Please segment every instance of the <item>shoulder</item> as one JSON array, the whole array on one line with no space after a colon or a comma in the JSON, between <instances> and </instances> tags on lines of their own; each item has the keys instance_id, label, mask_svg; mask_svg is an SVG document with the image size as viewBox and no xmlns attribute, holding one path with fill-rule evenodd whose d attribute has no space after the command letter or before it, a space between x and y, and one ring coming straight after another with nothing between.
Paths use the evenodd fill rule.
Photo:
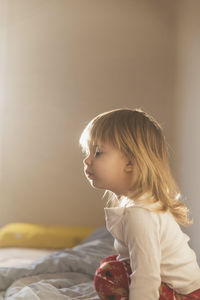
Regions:
<instances>
[{"instance_id":1,"label":"shoulder","mask_svg":"<svg viewBox=\"0 0 200 300\"><path fill-rule=\"evenodd\" d=\"M132 218L138 221L143 219L152 220L158 220L161 215L161 213L153 211L147 208L134 205L135 206L132 206L125 208L124 213L124 219L128 219Z\"/></svg>"},{"instance_id":2,"label":"shoulder","mask_svg":"<svg viewBox=\"0 0 200 300\"><path fill-rule=\"evenodd\" d=\"M129 207L124 210L124 214L122 222L123 222L124 231L129 232L141 234L148 234L156 231L156 232L160 233L161 217L162 219L161 213L153 212L146 208L135 206L131 207Z\"/></svg>"},{"instance_id":3,"label":"shoulder","mask_svg":"<svg viewBox=\"0 0 200 300\"><path fill-rule=\"evenodd\" d=\"M123 231L125 233L139 234L144 236L146 235L153 236L151 235L158 236L161 238L171 235L172 232L177 232L181 230L174 218L169 211L163 212L158 212L152 211L146 208L137 206L132 206L134 207L129 207L124 210L124 216L122 221Z\"/></svg>"},{"instance_id":4,"label":"shoulder","mask_svg":"<svg viewBox=\"0 0 200 300\"><path fill-rule=\"evenodd\" d=\"M134 244L143 247L145 243L145 245L152 245L152 244L156 245L160 244L160 239L162 230L161 228L159 215L160 213L153 212L145 208L134 206L136 207L130 207L124 210L124 216L122 222L122 232L125 244L130 245L132 248Z\"/></svg>"}]
</instances>

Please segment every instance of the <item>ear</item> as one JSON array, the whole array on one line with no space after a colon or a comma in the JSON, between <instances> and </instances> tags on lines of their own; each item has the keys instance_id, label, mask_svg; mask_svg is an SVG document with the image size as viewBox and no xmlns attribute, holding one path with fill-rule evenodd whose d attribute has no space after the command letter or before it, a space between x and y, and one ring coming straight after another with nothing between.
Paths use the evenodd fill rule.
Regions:
<instances>
[{"instance_id":1,"label":"ear","mask_svg":"<svg viewBox=\"0 0 200 300\"><path fill-rule=\"evenodd\" d=\"M125 171L128 172L132 172L133 170L133 163L130 161L128 161L125 166Z\"/></svg>"}]
</instances>

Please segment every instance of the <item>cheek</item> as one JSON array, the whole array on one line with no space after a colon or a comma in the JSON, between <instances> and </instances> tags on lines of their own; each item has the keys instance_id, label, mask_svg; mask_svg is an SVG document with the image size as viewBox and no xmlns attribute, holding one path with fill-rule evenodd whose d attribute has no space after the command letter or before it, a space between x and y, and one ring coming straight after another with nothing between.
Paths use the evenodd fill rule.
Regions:
<instances>
[{"instance_id":1,"label":"cheek","mask_svg":"<svg viewBox=\"0 0 200 300\"><path fill-rule=\"evenodd\" d=\"M93 171L99 174L103 174L107 172L108 168L107 169L107 164L105 163L101 163L101 161L96 161L96 162L93 166Z\"/></svg>"},{"instance_id":2,"label":"cheek","mask_svg":"<svg viewBox=\"0 0 200 300\"><path fill-rule=\"evenodd\" d=\"M120 164L116 165L116 161L113 162L111 159L107 159L109 160L100 161L100 160L95 162L95 163L93 166L93 170L95 174L99 179L106 180L107 182L112 180L114 179L115 181L122 177L123 172L123 168Z\"/></svg>"}]
</instances>

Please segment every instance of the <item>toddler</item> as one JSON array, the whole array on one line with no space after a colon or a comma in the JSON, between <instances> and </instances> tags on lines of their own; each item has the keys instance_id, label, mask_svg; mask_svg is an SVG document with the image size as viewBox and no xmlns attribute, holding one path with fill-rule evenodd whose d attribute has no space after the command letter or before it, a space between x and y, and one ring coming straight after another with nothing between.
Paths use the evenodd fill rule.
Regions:
<instances>
[{"instance_id":1,"label":"toddler","mask_svg":"<svg viewBox=\"0 0 200 300\"><path fill-rule=\"evenodd\" d=\"M186 205L181 200L181 195L177 185L171 173L169 165L167 144L161 127L154 118L140 109L117 109L100 114L91 120L84 130L80 138L80 143L86 156L83 162L85 174L92 187L105 190L109 196L105 209L105 216L107 229L114 236L114 244L117 254L106 258L102 261L95 274L94 283L97 292L101 300L141 300L200 299L200 269L197 263L195 252L188 246L189 237L181 229L180 225L188 225L192 222L188 218Z\"/></svg>"}]
</instances>

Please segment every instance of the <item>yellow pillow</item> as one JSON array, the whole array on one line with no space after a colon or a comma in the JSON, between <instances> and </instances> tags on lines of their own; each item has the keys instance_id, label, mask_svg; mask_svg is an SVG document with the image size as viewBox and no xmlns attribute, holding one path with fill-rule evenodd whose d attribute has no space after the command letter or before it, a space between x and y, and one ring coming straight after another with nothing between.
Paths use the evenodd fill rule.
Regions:
<instances>
[{"instance_id":1,"label":"yellow pillow","mask_svg":"<svg viewBox=\"0 0 200 300\"><path fill-rule=\"evenodd\" d=\"M95 229L92 227L70 226L60 225L42 225L22 223L10 223L0 229L0 247L11 247L34 248L61 249L62 248L70 248L78 244L91 233Z\"/></svg>"}]
</instances>

